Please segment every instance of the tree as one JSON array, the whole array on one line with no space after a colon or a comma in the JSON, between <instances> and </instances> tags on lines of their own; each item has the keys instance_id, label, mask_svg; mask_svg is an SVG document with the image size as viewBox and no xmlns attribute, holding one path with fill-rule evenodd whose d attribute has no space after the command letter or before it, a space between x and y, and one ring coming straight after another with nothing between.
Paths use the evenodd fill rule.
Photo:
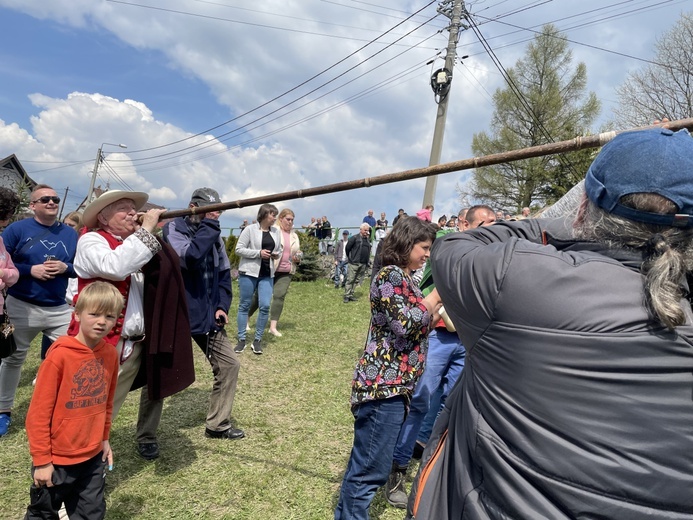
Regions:
<instances>
[{"instance_id":1,"label":"tree","mask_svg":"<svg viewBox=\"0 0 693 520\"><path fill-rule=\"evenodd\" d=\"M12 221L20 220L32 214L30 211L29 207L31 199L32 186L24 179L18 180L15 186L15 191L20 200L20 203L16 210Z\"/></svg>"},{"instance_id":2,"label":"tree","mask_svg":"<svg viewBox=\"0 0 693 520\"><path fill-rule=\"evenodd\" d=\"M693 13L683 13L677 23L656 41L654 63L648 64L641 70L629 73L626 80L617 90L619 104L614 110L617 120L614 124L618 128L626 128L651 124L655 120L665 117L674 120L691 117L693 113Z\"/></svg>"},{"instance_id":3,"label":"tree","mask_svg":"<svg viewBox=\"0 0 693 520\"><path fill-rule=\"evenodd\" d=\"M524 57L507 71L509 82L507 87L497 90L493 97L495 108L491 123L491 133L482 132L473 136L472 152L477 156L524 148L572 138L585 133L599 113L600 104L594 93L586 93L587 68L582 62L572 68L572 55L565 37L551 24L544 26L542 30L528 46ZM499 208L519 210L526 206L543 206L556 200L582 179L593 156L591 150L559 155L540 157L475 169L469 192L476 199Z\"/></svg>"}]
</instances>

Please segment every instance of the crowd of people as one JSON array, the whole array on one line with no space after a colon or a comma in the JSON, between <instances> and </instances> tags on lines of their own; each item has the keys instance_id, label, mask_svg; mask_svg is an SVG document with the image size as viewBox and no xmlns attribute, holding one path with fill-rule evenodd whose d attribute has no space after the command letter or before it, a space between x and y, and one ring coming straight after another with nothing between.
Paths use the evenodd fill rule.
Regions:
<instances>
[{"instance_id":1,"label":"crowd of people","mask_svg":"<svg viewBox=\"0 0 693 520\"><path fill-rule=\"evenodd\" d=\"M693 270L693 139L685 132L654 129L621 134L605 145L587 172L581 203L562 218L533 219L528 208L515 218L482 204L436 219L430 205L409 216L401 209L391 223L369 210L353 237L346 230L334 242L334 288L344 289L343 303L355 301L355 289L369 276L370 321L364 348L355 365L350 404L354 420L353 441L334 515L335 520L368 520L371 501L381 487L388 503L406 510L407 519L500 518L693 518L693 431L690 420L693 379L693 315L688 284ZM157 433L165 398L188 387L194 379L192 343L197 343L211 367L214 378L204 436L232 441L246 435L230 421L240 369L239 356L250 343L253 354L262 355L265 328L275 337L288 288L302 256L292 210L263 204L255 222L246 225L237 240L239 301L235 347L226 332L232 296L231 268L219 224L220 212L205 207L221 202L217 191L205 187L192 192L189 215L166 222L160 235L156 232L163 209L142 210L148 194L113 190L92 201L81 215L69 215L70 224L57 221L59 198L51 186L39 185L31 193L32 218L11 223L0 238L0 288L7 289L5 304L14 327L17 351L0 362L0 437L8 432L20 372L32 339L42 332L52 343L38 371L34 393L25 422L32 460L32 483L27 518L55 518L62 505L71 519L104 518L104 472L113 462L109 431L128 392L141 388L136 443L138 454L149 461L159 456ZM8 222L20 201L12 191L0 188L0 221ZM406 483L411 458L422 458L410 494ZM258 311L254 332L248 326L248 317ZM311 228L317 233L328 220L324 216Z\"/></svg>"},{"instance_id":2,"label":"crowd of people","mask_svg":"<svg viewBox=\"0 0 693 520\"><path fill-rule=\"evenodd\" d=\"M693 262L693 141L688 133L653 129L618 135L602 149L587 172L580 203L560 218L530 219L528 209L515 218L482 205L459 212L456 233L440 218L436 240L412 234L403 243L398 222L386 239L370 293L372 315L367 340L352 381L351 409L354 416L354 440L334 518L368 520L370 503L381 486L389 503L407 510L406 519L605 518L693 518L693 471L691 413L693 378L693 316L689 286ZM410 494L405 489L407 466L417 444L425 445ZM417 284L416 261L430 251L430 261ZM421 222L431 222L433 207L416 212ZM420 438L429 415L438 416L431 431ZM398 221L410 226L413 219L402 215ZM388 256L398 246L402 256Z\"/></svg>"}]
</instances>

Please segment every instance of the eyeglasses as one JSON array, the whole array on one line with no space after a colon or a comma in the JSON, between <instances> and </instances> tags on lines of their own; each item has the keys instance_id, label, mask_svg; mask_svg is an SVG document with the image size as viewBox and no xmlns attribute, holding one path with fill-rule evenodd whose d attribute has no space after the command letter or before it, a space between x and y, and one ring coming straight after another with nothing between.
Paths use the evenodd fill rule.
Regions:
<instances>
[{"instance_id":1,"label":"eyeglasses","mask_svg":"<svg viewBox=\"0 0 693 520\"><path fill-rule=\"evenodd\" d=\"M39 202L43 204L47 204L50 202L52 202L56 204L60 203L61 199L57 196L44 196L30 202L35 203Z\"/></svg>"}]
</instances>

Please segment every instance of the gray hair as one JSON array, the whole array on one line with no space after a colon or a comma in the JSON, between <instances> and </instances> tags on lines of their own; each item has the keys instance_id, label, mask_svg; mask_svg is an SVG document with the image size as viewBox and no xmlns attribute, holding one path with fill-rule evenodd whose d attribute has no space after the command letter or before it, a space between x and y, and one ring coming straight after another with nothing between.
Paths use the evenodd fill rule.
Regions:
<instances>
[{"instance_id":1,"label":"gray hair","mask_svg":"<svg viewBox=\"0 0 693 520\"><path fill-rule=\"evenodd\" d=\"M574 231L576 238L604 243L607 247L638 251L642 253L644 259L641 270L645 278L644 284L646 304L655 319L671 330L686 323L686 314L682 305L682 299L687 296L684 292L682 285L688 271L693 268L693 229L653 225L636 222L604 211L591 202L587 201L581 217L576 220ZM665 214L677 213L676 205L668 199L657 194L639 193L621 197L621 204L644 211Z\"/></svg>"}]
</instances>

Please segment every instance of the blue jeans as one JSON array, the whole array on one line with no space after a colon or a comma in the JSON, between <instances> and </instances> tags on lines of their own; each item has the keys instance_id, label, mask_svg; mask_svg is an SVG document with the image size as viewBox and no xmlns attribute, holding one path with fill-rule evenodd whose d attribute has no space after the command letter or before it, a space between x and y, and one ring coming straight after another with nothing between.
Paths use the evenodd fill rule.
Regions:
<instances>
[{"instance_id":1,"label":"blue jeans","mask_svg":"<svg viewBox=\"0 0 693 520\"><path fill-rule=\"evenodd\" d=\"M407 466L412 456L415 442L423 421L429 411L431 400L439 387L443 384L443 394L441 401L443 402L457 379L462 372L464 365L466 351L459 341L458 335L443 329L436 329L429 334L429 343L424 372L416 385L410 406L410 411L400 431L393 457L393 462L398 466Z\"/></svg>"},{"instance_id":2,"label":"blue jeans","mask_svg":"<svg viewBox=\"0 0 693 520\"><path fill-rule=\"evenodd\" d=\"M269 316L269 312L273 291L273 278L269 276L261 277L254 277L243 274L240 274L238 279L240 299L237 317L238 337L239 340L245 341L246 337L246 330L248 319L248 314L253 298L254 293L257 291L258 295L258 307L259 311L255 329L254 341L261 341Z\"/></svg>"},{"instance_id":3,"label":"blue jeans","mask_svg":"<svg viewBox=\"0 0 693 520\"><path fill-rule=\"evenodd\" d=\"M369 520L368 509L377 490L386 483L391 467L393 451L398 433L406 415L405 398L401 396L391 398L371 401L355 406L353 411L355 419L354 430L354 442L341 487L339 501L334 516L335 520Z\"/></svg>"},{"instance_id":4,"label":"blue jeans","mask_svg":"<svg viewBox=\"0 0 693 520\"><path fill-rule=\"evenodd\" d=\"M335 287L337 287L341 284L343 287L346 283L347 273L347 269L348 261L344 260L339 262L336 266L334 279ZM340 282L340 275L344 276L343 277L343 281Z\"/></svg>"},{"instance_id":5,"label":"blue jeans","mask_svg":"<svg viewBox=\"0 0 693 520\"><path fill-rule=\"evenodd\" d=\"M438 416L444 405L442 401L443 393L443 387L439 387L430 398L429 410L422 422L416 441L423 446L427 444L432 432L434 424Z\"/></svg>"}]
</instances>

